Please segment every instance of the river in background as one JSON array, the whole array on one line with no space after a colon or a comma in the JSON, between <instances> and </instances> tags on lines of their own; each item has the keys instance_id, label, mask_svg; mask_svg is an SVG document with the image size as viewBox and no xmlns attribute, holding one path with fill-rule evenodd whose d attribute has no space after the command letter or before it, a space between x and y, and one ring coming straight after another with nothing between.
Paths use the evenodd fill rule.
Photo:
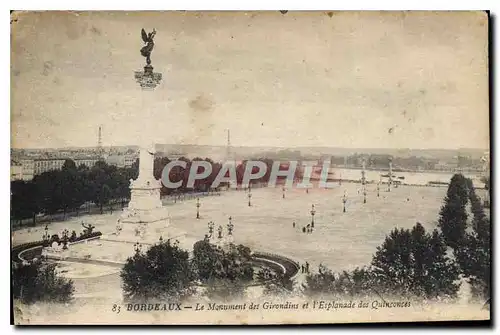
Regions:
<instances>
[{"instance_id":1,"label":"river in background","mask_svg":"<svg viewBox=\"0 0 500 335\"><path fill-rule=\"evenodd\" d=\"M450 183L449 182L454 174L453 172L393 172L393 180L399 180L402 184L415 185L426 185L430 182ZM347 180L355 180L357 181L361 179L362 171L361 169L338 168L332 167L329 171L329 178ZM365 175L367 182L375 183L379 182L382 175L388 176L388 171L376 170L367 170ZM478 188L484 188L485 184L480 179L482 174L478 173L462 173L466 177L472 179L474 186ZM387 182L388 177L382 177L383 183ZM399 177L404 177L404 179L400 179Z\"/></svg>"}]
</instances>

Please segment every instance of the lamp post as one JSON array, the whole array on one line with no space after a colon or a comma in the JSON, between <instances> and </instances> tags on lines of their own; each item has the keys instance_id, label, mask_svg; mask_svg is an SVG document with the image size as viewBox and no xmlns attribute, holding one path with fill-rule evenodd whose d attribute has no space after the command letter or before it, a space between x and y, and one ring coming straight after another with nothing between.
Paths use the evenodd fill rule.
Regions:
<instances>
[{"instance_id":1,"label":"lamp post","mask_svg":"<svg viewBox=\"0 0 500 335\"><path fill-rule=\"evenodd\" d=\"M223 229L221 225L219 225L218 230L218 239L221 240L223 236L222 234L223 230Z\"/></svg>"},{"instance_id":2,"label":"lamp post","mask_svg":"<svg viewBox=\"0 0 500 335\"><path fill-rule=\"evenodd\" d=\"M388 192L391 192L392 178L392 158L390 158L389 161L389 170L388 187Z\"/></svg>"},{"instance_id":3,"label":"lamp post","mask_svg":"<svg viewBox=\"0 0 500 335\"><path fill-rule=\"evenodd\" d=\"M251 199L252 195L250 191L249 192L247 196L248 198L248 206L251 207Z\"/></svg>"},{"instance_id":4,"label":"lamp post","mask_svg":"<svg viewBox=\"0 0 500 335\"><path fill-rule=\"evenodd\" d=\"M208 223L208 227L209 237L211 238L213 234L214 227L214 223L211 221L209 222Z\"/></svg>"},{"instance_id":5,"label":"lamp post","mask_svg":"<svg viewBox=\"0 0 500 335\"><path fill-rule=\"evenodd\" d=\"M48 245L49 241L48 226L47 224L44 229L44 233L42 237L43 239L44 245Z\"/></svg>"},{"instance_id":6,"label":"lamp post","mask_svg":"<svg viewBox=\"0 0 500 335\"><path fill-rule=\"evenodd\" d=\"M62 231L62 239L63 245L62 249L64 250L68 249L67 245L68 241L68 239L69 231L67 229L64 229L63 233Z\"/></svg>"},{"instance_id":7,"label":"lamp post","mask_svg":"<svg viewBox=\"0 0 500 335\"><path fill-rule=\"evenodd\" d=\"M362 164L362 170L361 175L362 173L361 182L363 186L366 184L366 170L365 172L366 167L366 163L365 159L363 159Z\"/></svg>"},{"instance_id":8,"label":"lamp post","mask_svg":"<svg viewBox=\"0 0 500 335\"><path fill-rule=\"evenodd\" d=\"M228 235L232 235L234 229L234 225L232 223L232 219L233 218L229 217L229 223L227 224L228 234Z\"/></svg>"},{"instance_id":9,"label":"lamp post","mask_svg":"<svg viewBox=\"0 0 500 335\"><path fill-rule=\"evenodd\" d=\"M196 205L197 209L197 213L196 218L199 219L200 217L199 213L199 209L201 205L200 202L199 198L198 196Z\"/></svg>"},{"instance_id":10,"label":"lamp post","mask_svg":"<svg viewBox=\"0 0 500 335\"><path fill-rule=\"evenodd\" d=\"M311 208L311 211L310 211L312 219L311 223L311 227L314 228L314 217L316 213L316 212L315 208L314 203Z\"/></svg>"},{"instance_id":11,"label":"lamp post","mask_svg":"<svg viewBox=\"0 0 500 335\"><path fill-rule=\"evenodd\" d=\"M344 193L342 200L343 204L343 211L345 214L346 210L347 194L345 190Z\"/></svg>"}]
</instances>

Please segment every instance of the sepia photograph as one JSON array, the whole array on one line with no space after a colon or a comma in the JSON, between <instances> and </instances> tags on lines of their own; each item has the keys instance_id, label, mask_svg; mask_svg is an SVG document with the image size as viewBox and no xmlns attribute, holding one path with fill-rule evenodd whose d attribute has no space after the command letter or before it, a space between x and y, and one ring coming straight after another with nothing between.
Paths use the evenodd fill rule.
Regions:
<instances>
[{"instance_id":1,"label":"sepia photograph","mask_svg":"<svg viewBox=\"0 0 500 335\"><path fill-rule=\"evenodd\" d=\"M10 29L10 240L11 322L15 325L206 325L401 324L412 322L470 321L491 322L491 227L489 49L490 17L488 11L12 11Z\"/></svg>"}]
</instances>

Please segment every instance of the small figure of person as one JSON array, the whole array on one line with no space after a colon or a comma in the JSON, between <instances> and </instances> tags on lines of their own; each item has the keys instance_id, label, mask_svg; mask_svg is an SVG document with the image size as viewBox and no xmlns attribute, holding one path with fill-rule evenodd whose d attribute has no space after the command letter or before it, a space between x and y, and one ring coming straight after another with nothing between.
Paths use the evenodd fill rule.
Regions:
<instances>
[{"instance_id":1,"label":"small figure of person","mask_svg":"<svg viewBox=\"0 0 500 335\"><path fill-rule=\"evenodd\" d=\"M303 264L301 266L301 273L304 273L305 272L305 268Z\"/></svg>"},{"instance_id":2,"label":"small figure of person","mask_svg":"<svg viewBox=\"0 0 500 335\"><path fill-rule=\"evenodd\" d=\"M304 233L306 233L306 229L304 226L302 229L303 234Z\"/></svg>"},{"instance_id":3,"label":"small figure of person","mask_svg":"<svg viewBox=\"0 0 500 335\"><path fill-rule=\"evenodd\" d=\"M306 264L305 269L306 273L309 273L309 264L307 261Z\"/></svg>"},{"instance_id":4,"label":"small figure of person","mask_svg":"<svg viewBox=\"0 0 500 335\"><path fill-rule=\"evenodd\" d=\"M296 224L297 223L293 222L293 228L295 228Z\"/></svg>"}]
</instances>

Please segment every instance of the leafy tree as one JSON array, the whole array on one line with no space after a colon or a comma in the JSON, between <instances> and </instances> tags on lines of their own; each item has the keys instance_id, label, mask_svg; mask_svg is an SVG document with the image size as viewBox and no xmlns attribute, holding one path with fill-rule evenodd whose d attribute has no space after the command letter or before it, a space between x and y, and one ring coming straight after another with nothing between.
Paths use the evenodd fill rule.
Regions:
<instances>
[{"instance_id":1,"label":"leafy tree","mask_svg":"<svg viewBox=\"0 0 500 335\"><path fill-rule=\"evenodd\" d=\"M385 240L383 244L378 247L371 263L375 286L381 288L382 292L427 298L435 298L439 296L448 297L455 297L460 285L454 284L458 280L459 270L455 263L446 255L446 247L439 232L435 230L431 233L427 233L421 224L417 223L411 230L395 228Z\"/></svg>"},{"instance_id":2,"label":"leafy tree","mask_svg":"<svg viewBox=\"0 0 500 335\"><path fill-rule=\"evenodd\" d=\"M311 273L306 276L306 281L303 285L305 295L312 298L325 297L346 297L344 296L358 297L367 296L374 293L373 292L374 287L372 273L366 268L357 268L351 272L345 271L336 274L332 271L323 265L320 265L318 269L318 273Z\"/></svg>"},{"instance_id":3,"label":"leafy tree","mask_svg":"<svg viewBox=\"0 0 500 335\"><path fill-rule=\"evenodd\" d=\"M32 218L32 224L35 225L36 223L36 215L40 210L40 202L39 197L36 186L31 182L27 182L20 180L16 180L11 183L11 217L15 219L21 220L23 219Z\"/></svg>"},{"instance_id":4,"label":"leafy tree","mask_svg":"<svg viewBox=\"0 0 500 335\"><path fill-rule=\"evenodd\" d=\"M73 282L57 275L56 270L56 265L41 260L37 260L24 264L13 263L12 274L12 279L13 295L14 299L18 299L25 303L33 303L41 301L46 302L65 303L72 300L74 289Z\"/></svg>"},{"instance_id":5,"label":"leafy tree","mask_svg":"<svg viewBox=\"0 0 500 335\"><path fill-rule=\"evenodd\" d=\"M276 296L283 297L288 297L293 295L295 281L285 276L280 272L276 272L272 271L268 268L262 268L257 274L257 280L264 284L264 289L263 294L267 296L276 297Z\"/></svg>"},{"instance_id":6,"label":"leafy tree","mask_svg":"<svg viewBox=\"0 0 500 335\"><path fill-rule=\"evenodd\" d=\"M467 232L462 245L453 252L464 275L472 287L472 292L475 297L479 297L485 299L489 298L490 294L491 260L491 230L490 219L485 215L483 206L473 187L469 187L469 197L471 205L471 210L473 214L471 231ZM471 185L472 183L469 179L468 183Z\"/></svg>"},{"instance_id":7,"label":"leafy tree","mask_svg":"<svg viewBox=\"0 0 500 335\"><path fill-rule=\"evenodd\" d=\"M441 209L438 224L443 236L445 243L450 247L454 249L458 249L463 242L467 225L467 217L466 206L468 202L468 185L464 176L460 174L455 174L451 179L445 199L443 207Z\"/></svg>"},{"instance_id":8,"label":"leafy tree","mask_svg":"<svg viewBox=\"0 0 500 335\"><path fill-rule=\"evenodd\" d=\"M253 270L249 248L242 245L235 246L231 244L228 251L214 245L210 244L208 240L203 240L195 243L193 251L193 265L200 281L208 286L206 294L211 298L225 300L232 298L240 297L244 295L246 285L253 280Z\"/></svg>"},{"instance_id":9,"label":"leafy tree","mask_svg":"<svg viewBox=\"0 0 500 335\"><path fill-rule=\"evenodd\" d=\"M189 256L188 252L179 248L177 244L170 243L170 241L166 241L153 246L144 253L138 252L132 257L128 259L122 270L120 275L123 282L123 291L125 300L130 301L148 301L155 300L176 299L180 300L195 293L193 283L195 276L189 261Z\"/></svg>"},{"instance_id":10,"label":"leafy tree","mask_svg":"<svg viewBox=\"0 0 500 335\"><path fill-rule=\"evenodd\" d=\"M223 278L211 278L206 282L207 286L205 293L206 296L211 300L221 301L226 302L239 299L244 298L246 288L243 282L238 280L231 280Z\"/></svg>"}]
</instances>

